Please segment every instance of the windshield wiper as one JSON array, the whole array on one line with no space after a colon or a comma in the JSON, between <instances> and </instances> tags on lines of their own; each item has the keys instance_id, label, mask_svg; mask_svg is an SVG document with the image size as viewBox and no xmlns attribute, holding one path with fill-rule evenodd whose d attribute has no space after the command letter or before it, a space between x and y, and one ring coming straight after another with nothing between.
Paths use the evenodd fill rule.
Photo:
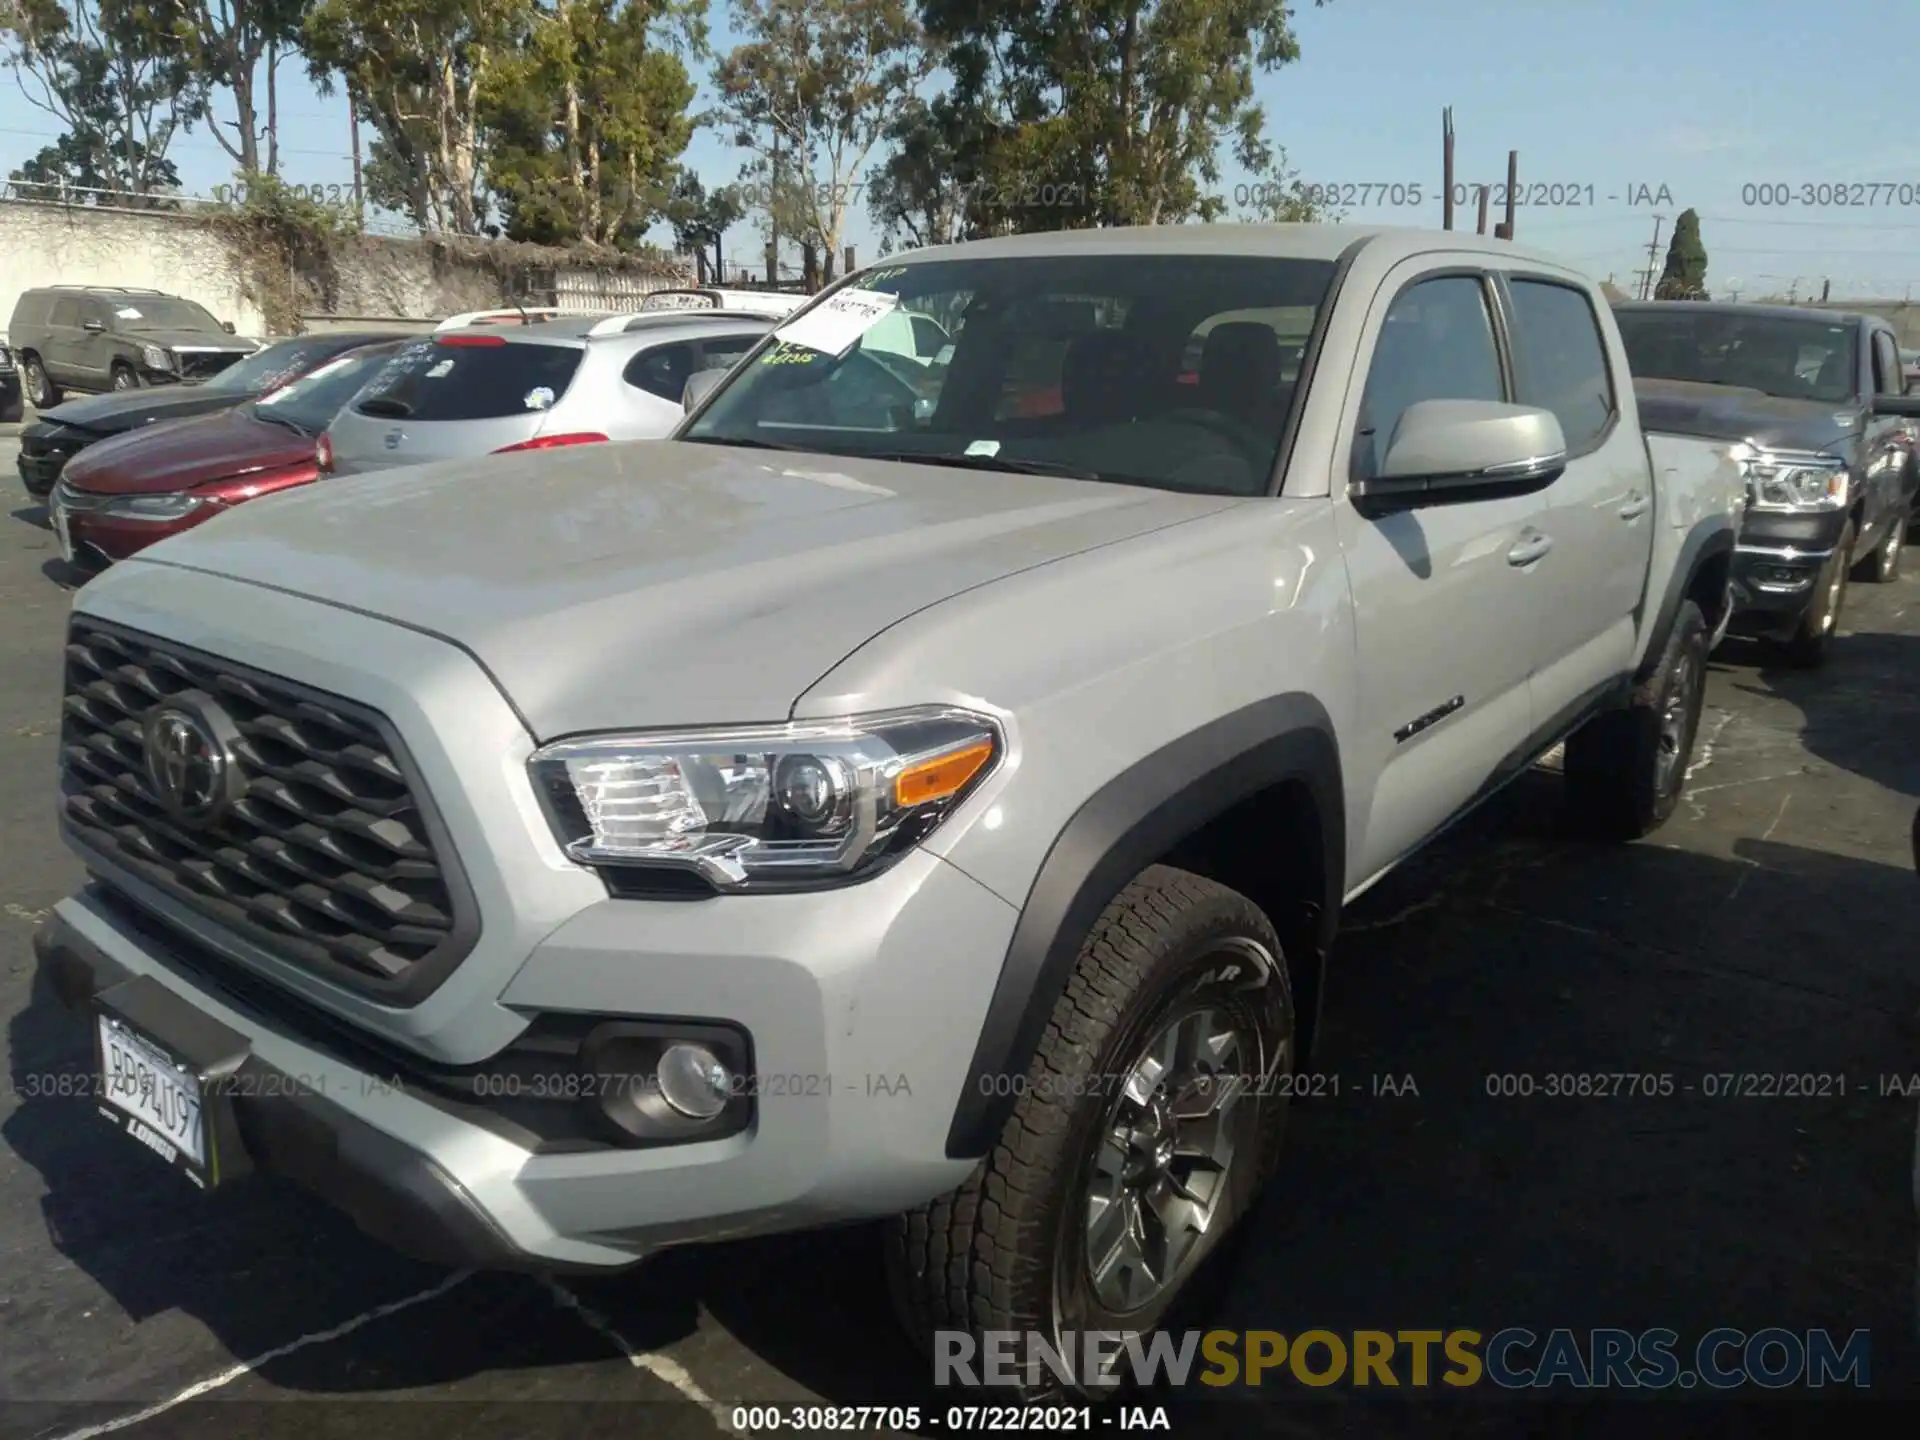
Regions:
<instances>
[{"instance_id":1,"label":"windshield wiper","mask_svg":"<svg viewBox=\"0 0 1920 1440\"><path fill-rule=\"evenodd\" d=\"M380 397L373 397L361 401L355 408L362 414L380 418L404 419L410 417L413 412L411 406L398 400Z\"/></svg>"},{"instance_id":2,"label":"windshield wiper","mask_svg":"<svg viewBox=\"0 0 1920 1440\"><path fill-rule=\"evenodd\" d=\"M816 447L745 437L733 437L713 435L690 435L681 437L682 442L799 453L822 453Z\"/></svg>"},{"instance_id":3,"label":"windshield wiper","mask_svg":"<svg viewBox=\"0 0 1920 1440\"><path fill-rule=\"evenodd\" d=\"M252 409L252 418L267 423L287 428L305 437L312 433L296 422L284 416L261 410L257 405Z\"/></svg>"},{"instance_id":4,"label":"windshield wiper","mask_svg":"<svg viewBox=\"0 0 1920 1440\"><path fill-rule=\"evenodd\" d=\"M1088 468L1050 461L1017 457L892 451L866 452L857 453L857 458L923 464L977 470L996 471L1104 482L1108 477Z\"/></svg>"}]
</instances>

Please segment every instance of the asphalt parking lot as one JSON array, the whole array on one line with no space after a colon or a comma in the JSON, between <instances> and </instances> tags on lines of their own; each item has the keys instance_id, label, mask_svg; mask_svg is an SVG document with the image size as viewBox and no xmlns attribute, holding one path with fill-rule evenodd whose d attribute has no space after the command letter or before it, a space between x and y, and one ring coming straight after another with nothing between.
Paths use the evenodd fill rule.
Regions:
<instances>
[{"instance_id":1,"label":"asphalt parking lot","mask_svg":"<svg viewBox=\"0 0 1920 1440\"><path fill-rule=\"evenodd\" d=\"M1792 675L1740 649L1717 656L1687 800L1655 840L1619 850L1592 849L1557 833L1553 775L1530 776L1462 831L1369 894L1347 919L1318 1059L1339 1093L1296 1104L1286 1155L1209 1324L1239 1329L1670 1328L1689 1340L1715 1328L1871 1331L1873 1396L1920 1399L1915 1325L1914 1100L1884 1093L1887 1078L1920 1073L1920 894L1907 839L1920 788L1920 578L1852 589L1836 660L1822 675ZM260 1183L204 1197L95 1120L88 1101L37 1098L38 1076L81 1073L89 1063L85 1031L34 988L30 936L80 873L56 839L52 810L61 632L71 600L42 511L17 488L11 439L0 443L0 991L9 1067L0 1081L0 1436L201 1434L212 1416L241 1432L365 1437L635 1433L674 1438L726 1433L740 1404L949 1404L892 1328L869 1234L859 1230L685 1251L605 1282L448 1274L388 1254L299 1193ZM1256 1427L1282 1435L1541 1434L1540 1417L1515 1397L1285 1386L1165 1398L1177 1431ZM1673 1093L1581 1099L1490 1095L1489 1076L1669 1074ZM1709 1097L1709 1075L1843 1076L1822 1098ZM1700 1397L1674 1391L1622 1422L1638 1437L1656 1420L1700 1420ZM649 1402L646 1410L580 1408L589 1402Z\"/></svg>"}]
</instances>

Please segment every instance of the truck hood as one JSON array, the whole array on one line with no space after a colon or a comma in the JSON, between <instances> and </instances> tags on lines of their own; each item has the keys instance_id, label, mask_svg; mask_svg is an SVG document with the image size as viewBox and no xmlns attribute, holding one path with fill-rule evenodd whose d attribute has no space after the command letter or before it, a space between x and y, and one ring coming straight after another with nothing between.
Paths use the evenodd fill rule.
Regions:
<instances>
[{"instance_id":1,"label":"truck hood","mask_svg":"<svg viewBox=\"0 0 1920 1440\"><path fill-rule=\"evenodd\" d=\"M454 461L325 482L251 503L144 551L130 563L185 566L348 607L452 640L485 665L538 741L598 730L784 719L818 677L890 624L960 592L1098 546L1213 513L1243 501L1083 481L660 440Z\"/></svg>"},{"instance_id":2,"label":"truck hood","mask_svg":"<svg viewBox=\"0 0 1920 1440\"><path fill-rule=\"evenodd\" d=\"M72 426L98 434L116 434L156 422L210 413L240 404L253 397L240 393L207 389L198 385L174 385L137 390L114 392L68 401L38 414L38 422Z\"/></svg>"},{"instance_id":3,"label":"truck hood","mask_svg":"<svg viewBox=\"0 0 1920 1440\"><path fill-rule=\"evenodd\" d=\"M1844 402L1821 402L1770 396L1754 390L1689 382L1641 378L1634 382L1643 429L1718 440L1749 441L1771 448L1819 451L1834 449L1850 439L1857 429L1856 408Z\"/></svg>"},{"instance_id":4,"label":"truck hood","mask_svg":"<svg viewBox=\"0 0 1920 1440\"><path fill-rule=\"evenodd\" d=\"M126 495L176 492L216 481L314 464L315 438L255 419L247 406L168 423L115 436L83 449L66 467L62 476L71 487L88 492Z\"/></svg>"}]
</instances>

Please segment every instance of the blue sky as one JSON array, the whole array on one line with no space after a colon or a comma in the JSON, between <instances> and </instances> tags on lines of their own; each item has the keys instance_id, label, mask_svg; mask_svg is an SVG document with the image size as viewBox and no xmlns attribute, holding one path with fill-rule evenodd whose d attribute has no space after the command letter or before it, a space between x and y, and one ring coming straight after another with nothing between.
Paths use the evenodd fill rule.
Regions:
<instances>
[{"instance_id":1,"label":"blue sky","mask_svg":"<svg viewBox=\"0 0 1920 1440\"><path fill-rule=\"evenodd\" d=\"M1920 11L1911 0L1831 0L1819 7L1764 0L1338 0L1296 15L1303 59L1259 82L1270 129L1304 179L1322 184L1421 187L1425 204L1348 209L1352 222L1439 224L1440 109L1454 106L1459 180L1501 182L1508 148L1519 148L1521 185L1550 187L1539 203L1520 207L1517 237L1630 287L1662 213L1662 246L1679 209L1698 209L1715 292L1816 294L1827 279L1836 295L1920 295L1920 125L1910 123L1902 60L1873 81L1876 55L1907 57L1920 39ZM289 180L342 185L351 179L345 100L320 99L291 64L283 70L282 153ZM0 92L0 174L57 134L57 126L14 93ZM205 194L230 177L231 163L210 135L196 131L173 150L188 191ZM702 132L687 158L711 185L735 178L741 157L721 134ZM870 256L876 239L861 204L850 217L849 240ZM749 224L729 233L729 258L746 258L758 243ZM1842 187L1844 203L1801 203L1800 186ZM724 0L715 0L715 46L728 45ZM1780 187L1792 204L1763 204L1759 186ZM1817 59L1820 68L1782 79L1800 58ZM1473 227L1472 202L1457 211L1456 224Z\"/></svg>"}]
</instances>

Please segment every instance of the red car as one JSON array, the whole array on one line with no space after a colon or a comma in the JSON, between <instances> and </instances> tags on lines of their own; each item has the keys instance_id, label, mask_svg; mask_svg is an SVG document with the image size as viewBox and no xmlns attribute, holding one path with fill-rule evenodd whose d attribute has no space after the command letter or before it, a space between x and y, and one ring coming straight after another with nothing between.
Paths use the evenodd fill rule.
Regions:
<instances>
[{"instance_id":1,"label":"red car","mask_svg":"<svg viewBox=\"0 0 1920 1440\"><path fill-rule=\"evenodd\" d=\"M147 427L88 446L67 464L48 501L50 519L64 559L84 569L97 569L198 524L244 501L318 479L315 443L335 415L405 342L397 338L351 350L288 384L236 409Z\"/></svg>"}]
</instances>

